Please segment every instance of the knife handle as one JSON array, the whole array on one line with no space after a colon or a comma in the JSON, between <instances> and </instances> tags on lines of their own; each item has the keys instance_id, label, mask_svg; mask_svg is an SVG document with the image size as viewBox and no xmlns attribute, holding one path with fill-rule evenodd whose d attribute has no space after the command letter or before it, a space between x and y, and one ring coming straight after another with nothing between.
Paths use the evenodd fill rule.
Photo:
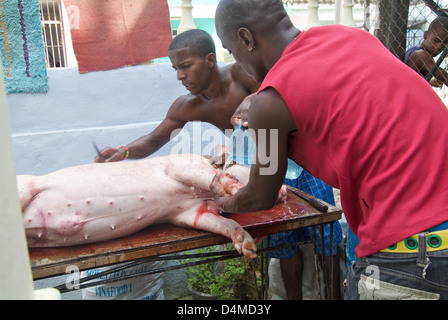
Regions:
<instances>
[{"instance_id":1,"label":"knife handle","mask_svg":"<svg viewBox=\"0 0 448 320\"><path fill-rule=\"evenodd\" d=\"M309 196L304 192L296 188L289 186L286 187L296 195L310 203L312 206L322 212L327 212L328 210L328 206L317 199L313 197Z\"/></svg>"}]
</instances>

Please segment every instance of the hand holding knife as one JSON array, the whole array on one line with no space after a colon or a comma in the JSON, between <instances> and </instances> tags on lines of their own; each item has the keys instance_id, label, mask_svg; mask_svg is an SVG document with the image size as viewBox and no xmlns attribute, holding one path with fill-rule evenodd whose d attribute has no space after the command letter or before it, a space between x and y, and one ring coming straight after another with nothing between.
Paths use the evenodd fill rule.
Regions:
<instances>
[{"instance_id":1,"label":"hand holding knife","mask_svg":"<svg viewBox=\"0 0 448 320\"><path fill-rule=\"evenodd\" d=\"M103 161L107 158L106 157L102 155L96 143L94 142L92 142L93 146L97 153L98 159L99 157L100 162L105 162Z\"/></svg>"}]
</instances>

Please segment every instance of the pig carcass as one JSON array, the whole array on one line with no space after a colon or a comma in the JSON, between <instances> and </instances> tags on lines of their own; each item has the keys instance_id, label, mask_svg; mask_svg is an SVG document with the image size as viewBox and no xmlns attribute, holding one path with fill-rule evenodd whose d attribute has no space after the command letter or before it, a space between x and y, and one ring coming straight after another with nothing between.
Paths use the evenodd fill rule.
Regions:
<instances>
[{"instance_id":1,"label":"pig carcass","mask_svg":"<svg viewBox=\"0 0 448 320\"><path fill-rule=\"evenodd\" d=\"M213 178L219 171L200 155L189 154L150 158L144 160L107 163L95 163L66 168L41 176L17 175L18 191L23 214L23 220L29 247L44 247L71 246L114 239L134 233L152 224L169 222L179 226L196 228L223 235L231 239L236 249L247 257L254 257L256 249L252 237L236 222L219 215L218 209L210 193L210 184ZM234 194L248 179L248 168L234 166L227 169L230 176L224 183L227 193Z\"/></svg>"}]
</instances>

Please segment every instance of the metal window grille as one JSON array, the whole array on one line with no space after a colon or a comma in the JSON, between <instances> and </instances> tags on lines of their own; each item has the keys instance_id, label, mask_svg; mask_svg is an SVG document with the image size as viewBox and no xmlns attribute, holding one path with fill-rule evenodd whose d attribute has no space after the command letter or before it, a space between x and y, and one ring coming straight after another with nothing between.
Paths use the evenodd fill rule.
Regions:
<instances>
[{"instance_id":1,"label":"metal window grille","mask_svg":"<svg viewBox=\"0 0 448 320\"><path fill-rule=\"evenodd\" d=\"M62 19L62 15L61 0L40 0L40 7L42 26L42 31L45 44L47 68L60 68L67 67L67 61Z\"/></svg>"}]
</instances>

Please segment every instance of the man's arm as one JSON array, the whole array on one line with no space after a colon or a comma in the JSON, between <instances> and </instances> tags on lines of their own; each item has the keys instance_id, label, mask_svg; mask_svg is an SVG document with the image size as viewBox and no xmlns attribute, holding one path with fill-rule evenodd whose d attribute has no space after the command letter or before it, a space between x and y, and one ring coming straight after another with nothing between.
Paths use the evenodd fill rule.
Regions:
<instances>
[{"instance_id":1,"label":"man's arm","mask_svg":"<svg viewBox=\"0 0 448 320\"><path fill-rule=\"evenodd\" d=\"M257 146L256 157L256 161L251 167L250 176L248 184L239 190L235 195L231 196L224 190L224 186L220 183L221 176L216 176L212 182L211 187L216 201L221 210L225 212L241 213L269 209L274 205L278 197L280 189L283 183L287 167L288 147L288 135L297 128L296 127L288 108L277 92L273 89L269 88L258 94L253 100L249 110L250 128L255 135L255 139Z\"/></svg>"},{"instance_id":2,"label":"man's arm","mask_svg":"<svg viewBox=\"0 0 448 320\"><path fill-rule=\"evenodd\" d=\"M173 138L172 133L183 128L188 121L182 119L184 99L181 97L176 100L170 108L164 120L150 133L139 138L123 147L115 148L107 147L101 151L102 159L97 155L95 158L95 162L112 162L121 161L128 158L131 159L142 159L152 154L158 150Z\"/></svg>"},{"instance_id":3,"label":"man's arm","mask_svg":"<svg viewBox=\"0 0 448 320\"><path fill-rule=\"evenodd\" d=\"M152 132L137 139L131 143L126 146L129 148L129 158L134 159L141 159L146 157L152 154L157 151L168 142L169 142L172 137L173 132L182 129L186 123L185 121L175 120L169 118L165 118Z\"/></svg>"},{"instance_id":4,"label":"man's arm","mask_svg":"<svg viewBox=\"0 0 448 320\"><path fill-rule=\"evenodd\" d=\"M437 67L433 75L433 76L436 80L435 83L432 79L430 82L433 86L441 87L443 83L444 84L448 86L448 73L443 69L439 67ZM435 65L434 61L431 62L433 62L433 66L430 68L428 68L430 72Z\"/></svg>"},{"instance_id":5,"label":"man's arm","mask_svg":"<svg viewBox=\"0 0 448 320\"><path fill-rule=\"evenodd\" d=\"M419 70L424 70L428 75L436 65L432 57L428 53L423 50L419 50L414 52L410 56L408 61L408 65L413 69L419 72ZM438 81L432 81L431 84L435 86L441 86L440 82L448 86L448 73L444 70L442 68L438 67L432 76Z\"/></svg>"},{"instance_id":6,"label":"man's arm","mask_svg":"<svg viewBox=\"0 0 448 320\"><path fill-rule=\"evenodd\" d=\"M241 103L235 111L230 121L233 127L235 127L241 119L241 124L242 126L247 128L249 124L248 123L247 118L248 120L248 114L249 108L253 99L256 97L257 93L256 92L247 96Z\"/></svg>"},{"instance_id":7,"label":"man's arm","mask_svg":"<svg viewBox=\"0 0 448 320\"><path fill-rule=\"evenodd\" d=\"M235 63L232 67L232 78L242 84L242 86L246 88L248 95L241 103L236 110L230 121L234 128L238 123L239 119L247 119L248 115L248 110L252 100L257 94L257 92L261 84L257 81L251 77L243 70L239 64ZM247 121L242 121L242 125L247 128L248 124Z\"/></svg>"}]
</instances>

